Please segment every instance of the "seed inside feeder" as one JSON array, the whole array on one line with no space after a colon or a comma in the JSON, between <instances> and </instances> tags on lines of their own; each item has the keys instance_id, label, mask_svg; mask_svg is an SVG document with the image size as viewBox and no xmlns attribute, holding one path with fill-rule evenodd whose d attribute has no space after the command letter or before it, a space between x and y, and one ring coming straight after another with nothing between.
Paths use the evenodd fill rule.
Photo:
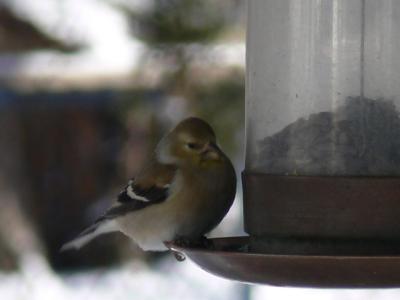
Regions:
<instances>
[{"instance_id":1,"label":"seed inside feeder","mask_svg":"<svg viewBox=\"0 0 400 300\"><path fill-rule=\"evenodd\" d=\"M259 154L260 168L264 173L294 175L343 175L396 176L400 175L400 120L398 112L392 101L380 99L376 100L359 97L348 97L343 105L333 112L322 112L311 115L307 118L302 118L292 123L276 134L265 138L259 142Z\"/></svg>"}]
</instances>

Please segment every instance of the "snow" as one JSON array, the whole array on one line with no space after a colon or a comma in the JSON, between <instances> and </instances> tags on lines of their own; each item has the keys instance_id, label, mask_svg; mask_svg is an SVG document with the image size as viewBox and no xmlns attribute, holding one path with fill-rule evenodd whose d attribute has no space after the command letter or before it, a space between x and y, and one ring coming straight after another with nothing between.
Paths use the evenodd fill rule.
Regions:
<instances>
[{"instance_id":1,"label":"snow","mask_svg":"<svg viewBox=\"0 0 400 300\"><path fill-rule=\"evenodd\" d=\"M21 271L10 274L0 273L0 299L15 300L66 300L72 299L76 300L137 299L194 299L198 300L205 299L238 299L236 283L215 277L203 271L189 261L179 263L171 256L152 268L140 262L128 262L122 266L105 269L100 269L67 274L56 274L41 257L27 257L22 264Z\"/></svg>"},{"instance_id":2,"label":"snow","mask_svg":"<svg viewBox=\"0 0 400 300\"><path fill-rule=\"evenodd\" d=\"M274 300L278 299L281 300L290 300L294 299L299 300L367 300L371 299L376 300L390 300L399 299L400 295L400 289L352 289L322 289L290 288L268 287L258 286L253 289L251 294L252 300L259 300L263 299Z\"/></svg>"},{"instance_id":3,"label":"snow","mask_svg":"<svg viewBox=\"0 0 400 300\"><path fill-rule=\"evenodd\" d=\"M34 1L24 0L2 0L22 18L32 23L45 33L68 44L76 43L85 45L84 49L76 54L65 54L54 51L41 51L28 54L24 56L24 63L17 72L30 76L57 76L74 77L78 73L80 77L88 77L97 75L108 76L123 74L127 73L137 66L145 48L143 44L131 36L128 19L121 10L106 1L94 0L81 1L77 0L56 1L48 0L38 0ZM0 71L1 76L8 75Z\"/></svg>"},{"instance_id":4,"label":"snow","mask_svg":"<svg viewBox=\"0 0 400 300\"><path fill-rule=\"evenodd\" d=\"M62 53L53 50L41 51L34 51L20 55L0 54L0 79L12 76L35 79L70 82L77 84L83 82L102 81L111 82L118 79L120 81L145 67L143 57L147 56L156 65L147 66L149 70L175 68L155 58L160 54L155 50L149 49L144 43L132 35L128 15L119 7L124 7L136 12L147 8L151 3L150 1L136 0L66 0L62 1L46 0L0 0L0 2L7 6L20 17L34 25L41 31L51 37L71 45L78 44L84 47L76 53ZM197 55L194 59L194 63L203 66L206 61L211 66L216 64L221 65L244 67L245 58L245 47L243 42L234 42L214 45L188 45L188 52Z\"/></svg>"}]
</instances>

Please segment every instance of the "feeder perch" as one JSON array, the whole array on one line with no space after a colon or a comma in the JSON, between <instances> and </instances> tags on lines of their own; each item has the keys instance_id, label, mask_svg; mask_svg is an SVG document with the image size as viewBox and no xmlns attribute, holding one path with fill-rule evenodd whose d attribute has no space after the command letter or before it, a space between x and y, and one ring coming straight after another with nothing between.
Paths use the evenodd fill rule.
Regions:
<instances>
[{"instance_id":1,"label":"feeder perch","mask_svg":"<svg viewBox=\"0 0 400 300\"><path fill-rule=\"evenodd\" d=\"M246 103L246 167L243 173L245 230L250 237L214 239L214 249L171 247L176 251L184 253L206 270L223 277L247 282L289 286L320 287L400 287L400 31L400 1L392 0L279 0L248 0Z\"/></svg>"}]
</instances>

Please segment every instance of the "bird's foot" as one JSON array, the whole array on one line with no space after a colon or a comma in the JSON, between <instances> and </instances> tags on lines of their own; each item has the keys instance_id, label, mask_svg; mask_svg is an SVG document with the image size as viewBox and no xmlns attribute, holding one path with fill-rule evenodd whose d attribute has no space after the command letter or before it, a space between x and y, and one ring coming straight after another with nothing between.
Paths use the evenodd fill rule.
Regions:
<instances>
[{"instance_id":1,"label":"bird's foot","mask_svg":"<svg viewBox=\"0 0 400 300\"><path fill-rule=\"evenodd\" d=\"M213 249L214 247L212 240L208 239L204 236L202 236L198 239L192 239L185 237L179 237L174 240L174 244L183 248L198 248Z\"/></svg>"},{"instance_id":2,"label":"bird's foot","mask_svg":"<svg viewBox=\"0 0 400 300\"><path fill-rule=\"evenodd\" d=\"M212 250L216 248L215 247L214 243L212 239L210 239L206 238L208 237L202 236L199 241L200 244L203 248Z\"/></svg>"},{"instance_id":3,"label":"bird's foot","mask_svg":"<svg viewBox=\"0 0 400 300\"><path fill-rule=\"evenodd\" d=\"M174 239L172 243L181 248L198 248L211 249L215 249L214 244L212 240L208 239L204 236L203 236L198 239L192 239L185 237L178 237ZM186 258L185 254L179 251L175 250L170 247L171 243L172 242L165 242L166 246L170 249L176 260L180 262L184 261Z\"/></svg>"},{"instance_id":4,"label":"bird's foot","mask_svg":"<svg viewBox=\"0 0 400 300\"><path fill-rule=\"evenodd\" d=\"M193 244L192 240L188 238L184 237L178 237L174 239L173 243L179 247L183 248L187 248L192 246Z\"/></svg>"}]
</instances>

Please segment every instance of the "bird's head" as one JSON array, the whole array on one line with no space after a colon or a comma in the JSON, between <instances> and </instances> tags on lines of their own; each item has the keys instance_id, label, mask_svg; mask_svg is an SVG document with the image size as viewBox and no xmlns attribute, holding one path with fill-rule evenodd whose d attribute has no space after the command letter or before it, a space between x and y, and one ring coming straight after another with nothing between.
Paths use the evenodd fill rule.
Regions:
<instances>
[{"instance_id":1,"label":"bird's head","mask_svg":"<svg viewBox=\"0 0 400 300\"><path fill-rule=\"evenodd\" d=\"M223 158L223 154L216 143L216 137L214 131L208 123L199 118L191 117L182 121L168 134L163 138L157 148L158 159L163 163L170 164L204 166L219 162Z\"/></svg>"}]
</instances>

